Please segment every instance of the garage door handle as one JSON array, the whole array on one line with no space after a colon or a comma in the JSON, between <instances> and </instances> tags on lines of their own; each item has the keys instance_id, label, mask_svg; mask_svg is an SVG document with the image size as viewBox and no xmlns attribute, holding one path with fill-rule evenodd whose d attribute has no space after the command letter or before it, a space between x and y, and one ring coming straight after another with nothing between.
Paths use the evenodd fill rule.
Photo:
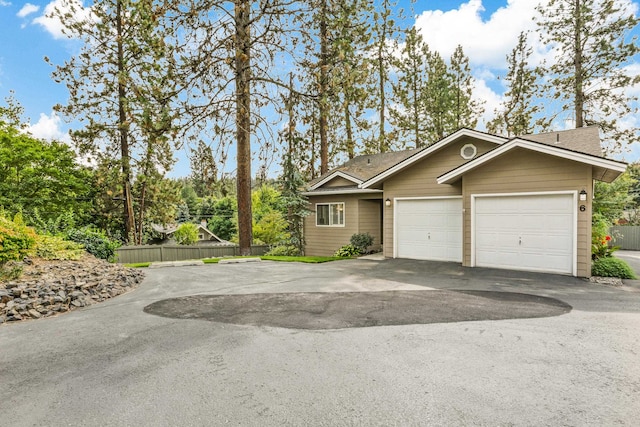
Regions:
<instances>
[{"instance_id":1,"label":"garage door handle","mask_svg":"<svg viewBox=\"0 0 640 427\"><path fill-rule=\"evenodd\" d=\"M430 233L428 233L428 240L430 240Z\"/></svg>"},{"instance_id":2,"label":"garage door handle","mask_svg":"<svg viewBox=\"0 0 640 427\"><path fill-rule=\"evenodd\" d=\"M522 240L520 236L519 238L519 245L523 244L522 243Z\"/></svg>"}]
</instances>

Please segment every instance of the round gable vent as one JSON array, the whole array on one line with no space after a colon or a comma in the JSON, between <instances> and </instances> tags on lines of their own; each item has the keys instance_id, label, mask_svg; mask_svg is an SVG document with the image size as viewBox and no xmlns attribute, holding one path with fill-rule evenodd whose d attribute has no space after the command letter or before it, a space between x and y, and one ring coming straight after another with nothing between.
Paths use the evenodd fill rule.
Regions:
<instances>
[{"instance_id":1,"label":"round gable vent","mask_svg":"<svg viewBox=\"0 0 640 427\"><path fill-rule=\"evenodd\" d=\"M472 144L465 144L461 149L460 153L462 158L463 158L467 160L471 159L475 157L477 153L477 151L476 147Z\"/></svg>"}]
</instances>

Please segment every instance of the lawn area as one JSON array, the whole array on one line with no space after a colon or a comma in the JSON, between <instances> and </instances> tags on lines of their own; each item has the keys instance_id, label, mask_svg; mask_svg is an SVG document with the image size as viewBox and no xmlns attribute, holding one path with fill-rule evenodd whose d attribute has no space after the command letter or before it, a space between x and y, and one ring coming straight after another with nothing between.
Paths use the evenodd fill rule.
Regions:
<instances>
[{"instance_id":1,"label":"lawn area","mask_svg":"<svg viewBox=\"0 0 640 427\"><path fill-rule=\"evenodd\" d=\"M301 256L258 256L260 257L253 256L226 257L225 259L250 258L259 258L266 261L291 262L316 263L321 263L340 260L351 259L347 257L341 257ZM137 263L123 264L127 267L136 268L146 268L150 266L151 262L145 262L141 263ZM206 258L202 260L204 264L214 264L219 262L222 258Z\"/></svg>"}]
</instances>

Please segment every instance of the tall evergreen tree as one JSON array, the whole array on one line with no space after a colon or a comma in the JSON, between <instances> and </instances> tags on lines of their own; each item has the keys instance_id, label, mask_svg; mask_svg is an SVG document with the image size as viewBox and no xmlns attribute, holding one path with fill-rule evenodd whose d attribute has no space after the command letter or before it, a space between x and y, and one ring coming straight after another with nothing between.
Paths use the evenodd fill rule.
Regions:
<instances>
[{"instance_id":1,"label":"tall evergreen tree","mask_svg":"<svg viewBox=\"0 0 640 427\"><path fill-rule=\"evenodd\" d=\"M56 9L52 14L64 24L66 34L84 42L79 54L55 69L53 76L55 81L65 83L70 95L66 106L58 105L55 109L71 119L80 121L82 127L71 135L81 153L96 156L118 157L120 162L120 176L123 206L124 237L129 240L136 232L132 184L138 162L144 163L152 150L159 169L169 170L173 157L166 150L168 138L174 135L176 119L179 114L175 106L179 87L184 84L177 80L180 75L174 72L178 60L172 40L177 36L168 18L169 4L163 1L106 0L93 5L87 19L79 20L64 11Z\"/></svg>"},{"instance_id":2,"label":"tall evergreen tree","mask_svg":"<svg viewBox=\"0 0 640 427\"><path fill-rule=\"evenodd\" d=\"M213 191L217 178L217 165L211 147L204 143L204 141L199 141L197 147L191 150L190 162L191 168L191 178L195 190L199 197L204 197L210 195Z\"/></svg>"},{"instance_id":3,"label":"tall evergreen tree","mask_svg":"<svg viewBox=\"0 0 640 427\"><path fill-rule=\"evenodd\" d=\"M527 36L525 32L521 32L516 46L506 57L508 69L504 79L507 89L504 95L504 99L499 108L495 110L495 118L487 124L488 132L505 135L509 137L532 133L535 128L535 117L542 109L541 105L536 102L536 96L538 92L538 85L537 80L541 76L540 69L529 65L529 60L533 50L527 43Z\"/></svg>"},{"instance_id":4,"label":"tall evergreen tree","mask_svg":"<svg viewBox=\"0 0 640 427\"><path fill-rule=\"evenodd\" d=\"M640 82L640 76L632 74L625 69L639 52L635 37L630 37L630 32L639 23L630 0L550 0L536 9L541 14L537 24L543 31L543 40L555 50L554 62L545 69L550 76L549 83L546 88L561 104L562 112L572 112L576 127L598 125L611 142L610 150L620 150L624 145L640 142L640 134L636 128L629 129L622 126L617 119L638 112L634 102L638 100L624 89Z\"/></svg>"},{"instance_id":5,"label":"tall evergreen tree","mask_svg":"<svg viewBox=\"0 0 640 427\"><path fill-rule=\"evenodd\" d=\"M399 56L393 62L394 67L397 71L398 77L396 82L392 84L394 104L389 110L392 125L400 135L400 141L404 147L408 141L416 148L423 146L428 140L427 131L429 110L427 94L427 87L429 79L428 61L430 57L429 48L414 27L406 31L402 50Z\"/></svg>"},{"instance_id":6,"label":"tall evergreen tree","mask_svg":"<svg viewBox=\"0 0 640 427\"><path fill-rule=\"evenodd\" d=\"M438 52L434 51L429 53L428 62L428 82L426 87L427 109L428 113L427 118L427 134L426 145L430 145L445 137L448 134L456 130L456 126L454 113L454 91L452 80L446 63Z\"/></svg>"},{"instance_id":7,"label":"tall evergreen tree","mask_svg":"<svg viewBox=\"0 0 640 427\"><path fill-rule=\"evenodd\" d=\"M469 58L464 54L462 46L458 45L450 59L449 72L452 80L453 98L453 116L454 128L458 129L462 127L475 128L479 118L484 111L483 103L472 98L474 86L474 82L471 73L471 69L469 63Z\"/></svg>"},{"instance_id":8,"label":"tall evergreen tree","mask_svg":"<svg viewBox=\"0 0 640 427\"><path fill-rule=\"evenodd\" d=\"M370 46L370 55L373 70L371 74L372 80L370 93L375 101L374 109L377 114L377 134L370 143L367 152L388 152L393 142L387 128L387 120L389 101L389 94L391 90L389 79L393 54L393 44L399 31L398 25L395 18L396 14L397 3L390 0L380 0L374 7L373 21L371 30L373 42Z\"/></svg>"}]
</instances>

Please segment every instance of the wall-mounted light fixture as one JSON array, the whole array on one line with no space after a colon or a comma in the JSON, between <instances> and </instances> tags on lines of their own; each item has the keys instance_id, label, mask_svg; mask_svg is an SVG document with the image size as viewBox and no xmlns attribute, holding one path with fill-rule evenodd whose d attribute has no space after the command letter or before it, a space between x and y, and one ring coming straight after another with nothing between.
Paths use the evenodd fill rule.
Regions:
<instances>
[{"instance_id":1,"label":"wall-mounted light fixture","mask_svg":"<svg viewBox=\"0 0 640 427\"><path fill-rule=\"evenodd\" d=\"M390 207L391 205L391 201L388 197L385 201L385 205L386 207Z\"/></svg>"},{"instance_id":2,"label":"wall-mounted light fixture","mask_svg":"<svg viewBox=\"0 0 640 427\"><path fill-rule=\"evenodd\" d=\"M587 199L587 193L584 189L580 191L579 196L579 200L582 201L586 201Z\"/></svg>"}]
</instances>

